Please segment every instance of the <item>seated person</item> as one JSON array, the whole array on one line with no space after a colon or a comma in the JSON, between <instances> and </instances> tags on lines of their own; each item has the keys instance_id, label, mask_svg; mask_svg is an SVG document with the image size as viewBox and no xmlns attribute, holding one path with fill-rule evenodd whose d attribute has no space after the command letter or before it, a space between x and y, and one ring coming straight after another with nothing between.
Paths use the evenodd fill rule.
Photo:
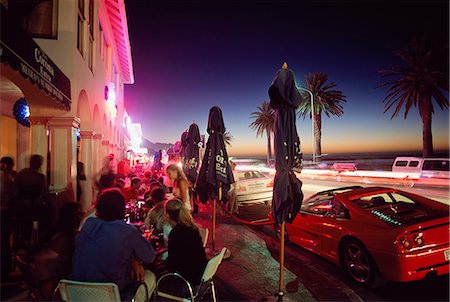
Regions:
<instances>
[{"instance_id":1,"label":"seated person","mask_svg":"<svg viewBox=\"0 0 450 302\"><path fill-rule=\"evenodd\" d=\"M126 182L122 179L120 178L116 180L116 182L115 187L116 187L122 190L122 192L124 191L125 183Z\"/></svg>"},{"instance_id":2,"label":"seated person","mask_svg":"<svg viewBox=\"0 0 450 302\"><path fill-rule=\"evenodd\" d=\"M131 182L130 187L125 187L124 189L124 193L126 200L126 202L128 202L132 199L138 199L138 197L141 193L140 189L141 187L142 182L140 178L136 177L131 180Z\"/></svg>"},{"instance_id":3,"label":"seated person","mask_svg":"<svg viewBox=\"0 0 450 302\"><path fill-rule=\"evenodd\" d=\"M123 300L131 299L138 281L144 281L147 285L150 296L155 287L155 276L151 271L144 271L142 263L148 264L153 261L155 256L154 251L150 243L144 238L136 227L125 223L125 198L120 190L116 188L105 189L99 196L96 205L97 217L88 218L77 239L73 262L72 279L81 281L96 282L115 282L118 286Z\"/></svg>"},{"instance_id":4,"label":"seated person","mask_svg":"<svg viewBox=\"0 0 450 302\"><path fill-rule=\"evenodd\" d=\"M164 203L166 199L163 189L158 186L151 191L149 199L147 200L152 207L147 214L144 222L146 226L154 226L154 228L158 230L162 230L162 225L165 221L164 216Z\"/></svg>"},{"instance_id":5,"label":"seated person","mask_svg":"<svg viewBox=\"0 0 450 302\"><path fill-rule=\"evenodd\" d=\"M40 285L40 289L43 295L42 298L50 300L57 285L60 279L68 278L71 272L72 264L72 258L75 248L75 238L78 233L78 229L83 213L78 202L69 201L60 208L58 219L46 234L43 235L41 247L37 253L32 257L31 266L31 271L34 277Z\"/></svg>"},{"instance_id":6,"label":"seated person","mask_svg":"<svg viewBox=\"0 0 450 302\"><path fill-rule=\"evenodd\" d=\"M168 256L167 263L169 271L174 271L179 273L185 278L194 286L200 285L202 275L207 263L207 260L198 227L193 220L190 212L181 200L177 199L172 199L166 202L165 209L169 223L173 228L169 235L168 250Z\"/></svg>"},{"instance_id":7,"label":"seated person","mask_svg":"<svg viewBox=\"0 0 450 302\"><path fill-rule=\"evenodd\" d=\"M160 187L156 187L151 191L151 195L149 201L152 207L148 212L146 217L144 223L147 227L152 226L154 227L154 231L156 234L161 233L163 234L163 247L168 247L168 241L169 235L172 229L165 218L165 214L164 205L166 201L164 190ZM166 257L163 254L162 258Z\"/></svg>"}]
</instances>

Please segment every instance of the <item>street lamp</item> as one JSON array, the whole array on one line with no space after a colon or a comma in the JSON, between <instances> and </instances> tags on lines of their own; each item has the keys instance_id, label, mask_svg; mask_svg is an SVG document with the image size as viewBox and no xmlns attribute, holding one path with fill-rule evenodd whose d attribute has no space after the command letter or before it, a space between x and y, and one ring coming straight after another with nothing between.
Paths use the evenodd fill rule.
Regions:
<instances>
[{"instance_id":1,"label":"street lamp","mask_svg":"<svg viewBox=\"0 0 450 302\"><path fill-rule=\"evenodd\" d=\"M310 94L311 104L311 112L312 130L312 162L315 163L315 150L314 131L314 97L312 92L308 89L300 86L300 87L297 88L303 90Z\"/></svg>"}]
</instances>

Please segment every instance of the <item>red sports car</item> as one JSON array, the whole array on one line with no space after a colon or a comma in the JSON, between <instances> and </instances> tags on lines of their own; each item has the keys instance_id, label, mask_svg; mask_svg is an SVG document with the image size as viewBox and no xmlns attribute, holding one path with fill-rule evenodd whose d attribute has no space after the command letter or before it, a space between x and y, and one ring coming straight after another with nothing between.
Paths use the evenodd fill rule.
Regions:
<instances>
[{"instance_id":1,"label":"red sports car","mask_svg":"<svg viewBox=\"0 0 450 302\"><path fill-rule=\"evenodd\" d=\"M402 282L422 279L428 275L441 275L449 273L450 250L449 245L449 206L417 195L394 189L381 187L346 187L320 192L303 201L300 212L291 225L286 223L287 239L342 266L354 280L360 283L370 285L381 275L385 280Z\"/></svg>"}]
</instances>

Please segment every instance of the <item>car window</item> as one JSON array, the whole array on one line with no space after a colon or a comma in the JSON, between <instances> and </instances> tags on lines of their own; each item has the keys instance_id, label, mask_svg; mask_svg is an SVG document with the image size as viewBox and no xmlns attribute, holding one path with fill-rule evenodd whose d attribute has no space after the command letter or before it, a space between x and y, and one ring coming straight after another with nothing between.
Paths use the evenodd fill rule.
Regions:
<instances>
[{"instance_id":1,"label":"car window","mask_svg":"<svg viewBox=\"0 0 450 302\"><path fill-rule=\"evenodd\" d=\"M350 218L350 216L347 208L341 203L335 200L332 200L331 202L332 208L330 212L327 214L331 217L338 218Z\"/></svg>"},{"instance_id":2,"label":"car window","mask_svg":"<svg viewBox=\"0 0 450 302\"><path fill-rule=\"evenodd\" d=\"M437 171L450 171L450 169L449 160L425 160L423 166L423 170L428 171L426 170Z\"/></svg>"},{"instance_id":3,"label":"car window","mask_svg":"<svg viewBox=\"0 0 450 302\"><path fill-rule=\"evenodd\" d=\"M388 193L374 194L360 197L360 198L354 200L355 203L365 208L369 208L388 204L399 203L406 203L415 204L415 201L408 197L399 193L390 192Z\"/></svg>"},{"instance_id":4,"label":"car window","mask_svg":"<svg viewBox=\"0 0 450 302\"><path fill-rule=\"evenodd\" d=\"M260 178L264 178L264 176L261 172L257 171L242 171L238 172L238 179L241 180L255 179Z\"/></svg>"},{"instance_id":5,"label":"car window","mask_svg":"<svg viewBox=\"0 0 450 302\"><path fill-rule=\"evenodd\" d=\"M408 161L402 161L400 160L396 162L395 165L396 166L402 167L406 167L408 165Z\"/></svg>"},{"instance_id":6,"label":"car window","mask_svg":"<svg viewBox=\"0 0 450 302\"><path fill-rule=\"evenodd\" d=\"M419 165L419 161L411 161L408 166L411 167L417 167Z\"/></svg>"},{"instance_id":7,"label":"car window","mask_svg":"<svg viewBox=\"0 0 450 302\"><path fill-rule=\"evenodd\" d=\"M416 202L412 199L404 195L397 193L391 193L390 195L393 199L394 202L399 203L404 203L415 204Z\"/></svg>"},{"instance_id":8,"label":"car window","mask_svg":"<svg viewBox=\"0 0 450 302\"><path fill-rule=\"evenodd\" d=\"M331 204L332 196L325 196L317 195L303 202L301 206L301 211L319 215L324 215L328 213L332 208L332 202Z\"/></svg>"}]
</instances>

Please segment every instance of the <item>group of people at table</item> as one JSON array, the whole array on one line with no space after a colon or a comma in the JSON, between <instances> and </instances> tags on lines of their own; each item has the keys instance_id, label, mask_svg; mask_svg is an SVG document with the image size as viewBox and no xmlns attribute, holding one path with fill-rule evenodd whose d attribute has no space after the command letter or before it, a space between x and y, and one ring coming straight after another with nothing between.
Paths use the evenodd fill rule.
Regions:
<instances>
[{"instance_id":1,"label":"group of people at table","mask_svg":"<svg viewBox=\"0 0 450 302\"><path fill-rule=\"evenodd\" d=\"M135 176L128 178L119 178L110 171L105 171L99 178L97 186L99 191L94 204L85 213L81 212L79 204L74 202L68 203L61 208L57 223L59 232L53 232L53 236L34 258L32 266L40 283L44 298L50 299L59 280L65 278L81 281L94 282L113 282L117 284L123 300L130 300L140 282L145 282L150 297L155 288L157 278L168 272L178 272L194 286L200 283L202 274L207 264L207 259L199 229L192 216L189 195L189 184L181 168L174 164L170 164L160 173L147 173L142 179ZM144 208L146 213L144 223L147 228L152 230L153 236L159 233L165 238L163 248L166 257L159 257L161 255L144 234L141 229L126 219L127 209L135 206L135 201L143 198L145 202ZM172 187L168 189L161 178L164 173L172 182ZM130 186L124 186L128 181Z\"/></svg>"}]
</instances>

